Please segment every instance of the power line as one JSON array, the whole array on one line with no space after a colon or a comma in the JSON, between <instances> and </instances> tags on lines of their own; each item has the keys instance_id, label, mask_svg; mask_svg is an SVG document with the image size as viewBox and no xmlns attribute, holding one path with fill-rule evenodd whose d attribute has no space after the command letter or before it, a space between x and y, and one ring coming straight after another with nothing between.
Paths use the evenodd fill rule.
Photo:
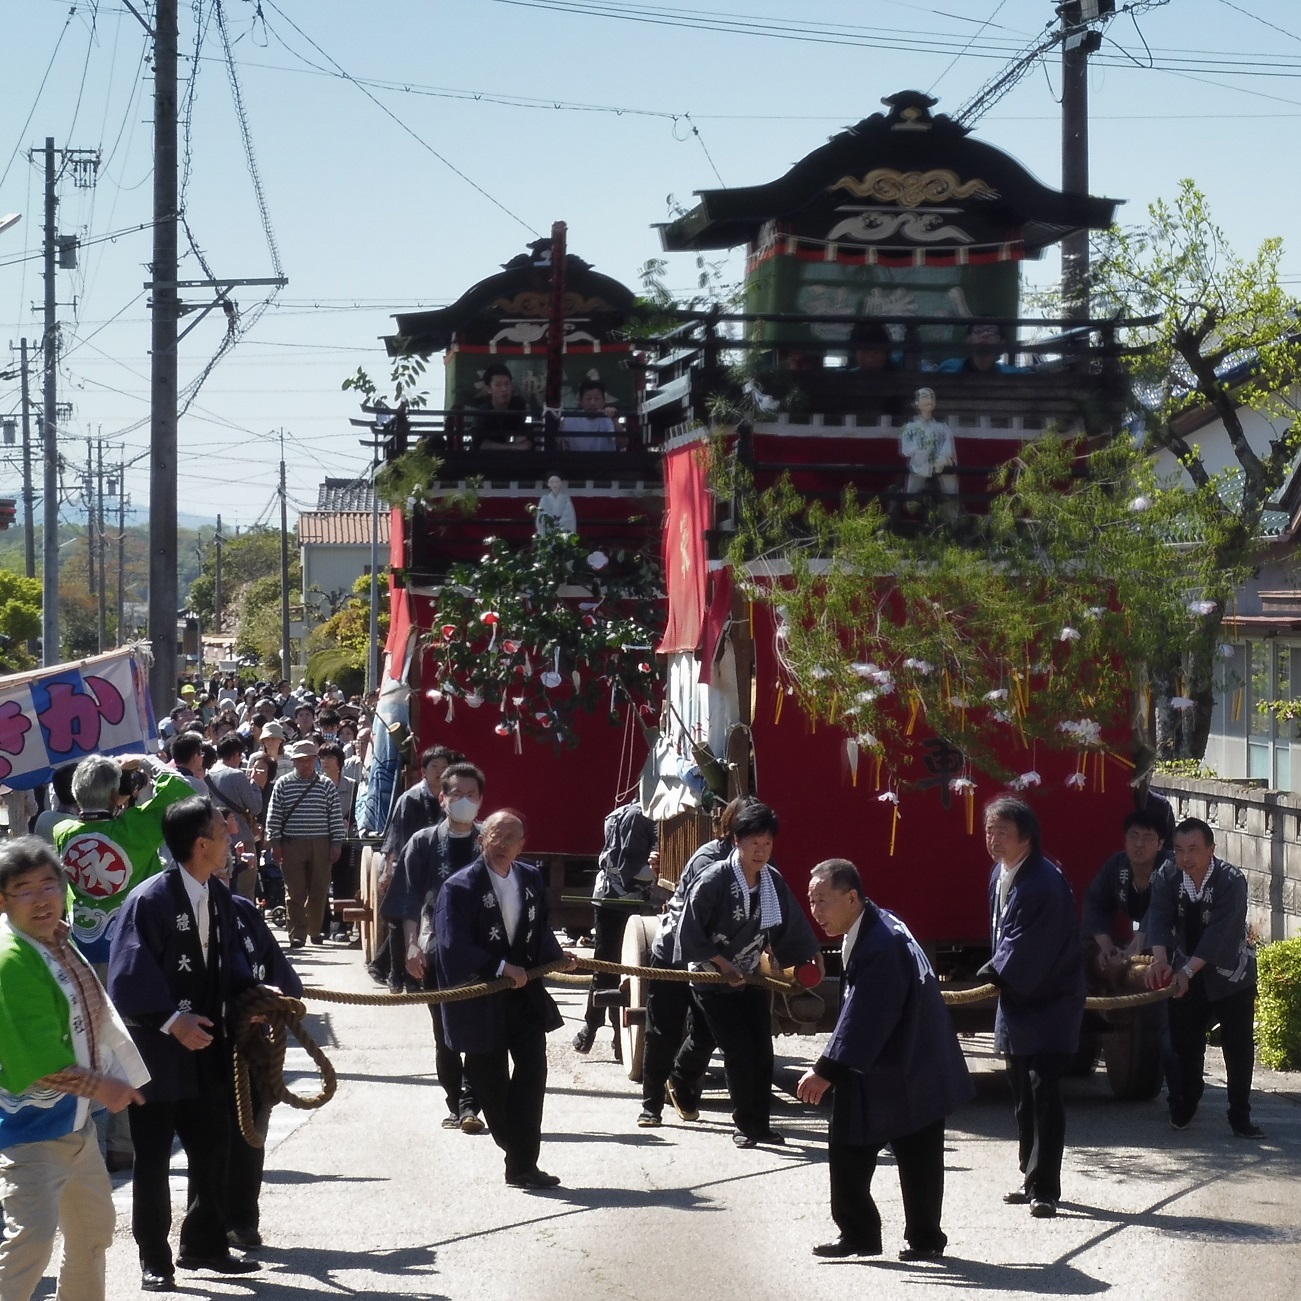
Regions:
<instances>
[{"instance_id":1,"label":"power line","mask_svg":"<svg viewBox=\"0 0 1301 1301\"><path fill-rule=\"evenodd\" d=\"M267 5L272 9L347 80L354 85L373 103L427 151L503 212L536 236L541 237L540 232L487 191L420 136L406 123L386 106L364 86L348 73L271 0L266 0ZM266 23L267 30L272 33L287 51L306 62L310 62L285 42L275 30Z\"/></svg>"},{"instance_id":2,"label":"power line","mask_svg":"<svg viewBox=\"0 0 1301 1301\"><path fill-rule=\"evenodd\" d=\"M1222 4L1254 20L1271 29L1301 43L1301 36L1278 25L1244 8L1231 0L1219 0Z\"/></svg>"},{"instance_id":3,"label":"power line","mask_svg":"<svg viewBox=\"0 0 1301 1301\"><path fill-rule=\"evenodd\" d=\"M927 93L932 94L938 85L967 52L986 28L991 25L1005 4L1007 0L999 0L995 9L988 19L983 22L966 46L956 54L950 62L928 88Z\"/></svg>"},{"instance_id":4,"label":"power line","mask_svg":"<svg viewBox=\"0 0 1301 1301\"><path fill-rule=\"evenodd\" d=\"M15 159L21 150L22 144L37 108L64 37L77 11L75 4L69 11L63 27L60 32L30 110L18 136L18 141L4 169L0 174L0 187L4 183Z\"/></svg>"}]
</instances>

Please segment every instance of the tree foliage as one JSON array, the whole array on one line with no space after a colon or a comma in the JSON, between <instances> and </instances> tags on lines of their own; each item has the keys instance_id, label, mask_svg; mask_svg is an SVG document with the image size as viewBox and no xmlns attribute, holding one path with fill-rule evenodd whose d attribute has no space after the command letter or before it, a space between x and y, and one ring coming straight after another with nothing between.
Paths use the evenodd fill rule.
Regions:
<instances>
[{"instance_id":1,"label":"tree foliage","mask_svg":"<svg viewBox=\"0 0 1301 1301\"><path fill-rule=\"evenodd\" d=\"M1073 749L1101 743L1103 732L1128 723L1134 684L1126 662L1150 657L1193 633L1204 618L1185 592L1181 555L1166 539L1180 500L1157 485L1150 460L1125 436L1099 447L1051 436L1027 445L998 475L990 515L955 521L937 514L921 532L909 536L896 532L877 501L860 502L850 489L837 509L809 502L786 481L755 496L740 470L732 484L743 504L731 560L750 597L774 606L784 682L810 717L839 727L894 766L910 751L917 718L987 771L1004 774L997 758L1001 734Z\"/></svg>"},{"instance_id":2,"label":"tree foliage","mask_svg":"<svg viewBox=\"0 0 1301 1301\"><path fill-rule=\"evenodd\" d=\"M39 580L26 578L17 573L0 569L0 672L14 672L35 666L35 660L26 652L25 643L40 636L42 617L42 586Z\"/></svg>"},{"instance_id":3,"label":"tree foliage","mask_svg":"<svg viewBox=\"0 0 1301 1301\"><path fill-rule=\"evenodd\" d=\"M307 642L308 661L306 679L318 691L328 682L338 685L349 695L359 693L363 687L370 648L370 575L362 575L355 582L351 593L330 618L310 633ZM387 578L382 573L379 577L379 605L377 623L379 644L382 648L387 639L389 623L389 596Z\"/></svg>"},{"instance_id":4,"label":"tree foliage","mask_svg":"<svg viewBox=\"0 0 1301 1301\"><path fill-rule=\"evenodd\" d=\"M1174 646L1150 660L1151 680L1157 702L1157 748L1162 757L1201 757L1205 748L1214 696L1213 665L1220 624L1237 587L1248 577L1258 554L1262 517L1295 463L1301 440L1294 395L1301 357L1297 323L1301 301L1286 291L1281 280L1282 240L1268 238L1250 258L1237 255L1212 217L1206 199L1191 180L1185 180L1173 201L1151 204L1145 225L1109 232L1100 242L1092 274L1095 304L1129 318L1156 316L1156 322L1129 330L1124 342L1140 351L1131 360L1137 411L1146 427L1149 445L1173 453L1191 482L1183 497L1186 515L1171 535L1185 543L1190 585L1215 606L1189 644ZM1212 470L1201 447L1184 432L1190 413L1208 409L1222 422L1235 462L1225 471ZM1242 419L1249 408L1282 428L1265 447L1253 446ZM1192 699L1193 709L1172 710L1171 699Z\"/></svg>"}]
</instances>

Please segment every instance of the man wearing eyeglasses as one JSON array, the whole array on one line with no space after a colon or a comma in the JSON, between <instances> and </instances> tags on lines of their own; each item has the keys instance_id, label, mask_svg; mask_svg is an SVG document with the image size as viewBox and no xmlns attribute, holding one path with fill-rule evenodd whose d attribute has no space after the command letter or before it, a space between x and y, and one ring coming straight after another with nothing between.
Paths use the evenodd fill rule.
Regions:
<instances>
[{"instance_id":1,"label":"man wearing eyeglasses","mask_svg":"<svg viewBox=\"0 0 1301 1301\"><path fill-rule=\"evenodd\" d=\"M0 1108L0 1199L5 1213L0 1247L0 1295L8 1301L28 1301L39 1285L59 1231L64 1240L58 1295L97 1301L105 1296L105 1253L113 1238L115 1219L109 1175L99 1149L90 1109L95 1102L115 1113L144 1100L138 1091L149 1079L148 1072L90 965L71 944L62 909L66 883L55 853L44 839L23 836L0 847Z\"/></svg>"}]
</instances>

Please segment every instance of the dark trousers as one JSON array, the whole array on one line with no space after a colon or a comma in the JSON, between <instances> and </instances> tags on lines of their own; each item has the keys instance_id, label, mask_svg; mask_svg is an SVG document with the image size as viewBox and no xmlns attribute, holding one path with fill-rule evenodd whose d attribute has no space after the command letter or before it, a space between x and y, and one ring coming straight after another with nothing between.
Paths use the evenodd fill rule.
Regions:
<instances>
[{"instance_id":1,"label":"dark trousers","mask_svg":"<svg viewBox=\"0 0 1301 1301\"><path fill-rule=\"evenodd\" d=\"M1022 1185L1031 1198L1058 1201L1061 1195L1060 1176L1065 1140L1065 1114L1060 1092L1060 1081L1071 1061L1068 1054L1045 1053L1008 1056L1008 1076L1013 1096L1019 1141L1019 1167L1024 1177Z\"/></svg>"},{"instance_id":2,"label":"dark trousers","mask_svg":"<svg viewBox=\"0 0 1301 1301\"><path fill-rule=\"evenodd\" d=\"M459 1116L478 1113L479 1108L463 1067L462 1055L449 1047L446 1041L440 1005L430 1004L428 1008L431 1018L435 1048L435 1064L439 1083L444 1092L449 1113ZM431 957L422 983L425 990L432 990L438 987Z\"/></svg>"},{"instance_id":3,"label":"dark trousers","mask_svg":"<svg viewBox=\"0 0 1301 1301\"><path fill-rule=\"evenodd\" d=\"M1194 976L1185 997L1167 1001L1170 1035L1175 1064L1168 1079L1170 1114L1180 1124L1190 1119L1196 1111L1204 1090L1204 1064L1207 1032L1218 1023L1226 1074L1229 1123L1239 1129L1251 1125L1250 1096L1254 1065L1254 987L1213 1002L1207 1000L1204 977Z\"/></svg>"},{"instance_id":4,"label":"dark trousers","mask_svg":"<svg viewBox=\"0 0 1301 1301\"><path fill-rule=\"evenodd\" d=\"M643 1070L643 1107L656 1114L661 1113L665 1095L665 1085L671 1078L684 1106L694 1106L699 1101L704 1075L715 1047L714 1039L691 985L685 982L649 981L647 994ZM650 966L667 966L652 956Z\"/></svg>"},{"instance_id":5,"label":"dark trousers","mask_svg":"<svg viewBox=\"0 0 1301 1301\"><path fill-rule=\"evenodd\" d=\"M594 906L593 910L594 922L594 939L593 958L616 963L621 959L623 939L630 913L626 908ZM613 973L593 973L585 1016L586 1024L598 1029L606 1018L607 1009L593 1006L593 996L597 990L618 988L621 977ZM617 1036L619 1032L619 1016L617 1007L609 1007L608 1016Z\"/></svg>"},{"instance_id":6,"label":"dark trousers","mask_svg":"<svg viewBox=\"0 0 1301 1301\"><path fill-rule=\"evenodd\" d=\"M948 1241L941 1228L944 1182L944 1151L945 1123L943 1117L920 1130L888 1143L895 1157L905 1214L904 1239L916 1250L942 1250ZM871 1185L881 1147L836 1143L833 1118L829 1158L831 1214L843 1240L853 1243L865 1252L879 1253L882 1247L880 1215L871 1195Z\"/></svg>"},{"instance_id":7,"label":"dark trousers","mask_svg":"<svg viewBox=\"0 0 1301 1301\"><path fill-rule=\"evenodd\" d=\"M537 1168L547 1075L546 1035L524 991L508 991L496 996L506 1000L506 1024L505 1045L492 1051L464 1054L464 1072L481 1107L495 1143L504 1152L506 1178L521 1176Z\"/></svg>"},{"instance_id":8,"label":"dark trousers","mask_svg":"<svg viewBox=\"0 0 1301 1301\"><path fill-rule=\"evenodd\" d=\"M771 1089L774 1061L771 1028L771 1000L767 991L751 985L737 992L708 985L699 989L696 996L723 1057L726 1080L733 1106L733 1119L737 1130L758 1138L770 1130Z\"/></svg>"},{"instance_id":9,"label":"dark trousers","mask_svg":"<svg viewBox=\"0 0 1301 1301\"><path fill-rule=\"evenodd\" d=\"M158 1101L129 1107L134 1154L132 1229L143 1268L165 1274L172 1273L172 1258L168 1242L172 1220L168 1170L174 1138L179 1138L187 1156L190 1193L188 1208L180 1229L180 1254L204 1257L227 1255L225 1200L229 1146L228 1093L223 1085L208 1083L199 1097L175 1101Z\"/></svg>"},{"instance_id":10,"label":"dark trousers","mask_svg":"<svg viewBox=\"0 0 1301 1301\"><path fill-rule=\"evenodd\" d=\"M250 1146L239 1130L237 1120L232 1119L231 1135L225 1205L228 1228L245 1232L255 1232L260 1226L260 1195L264 1170L265 1146ZM255 1128L265 1141L272 1109L269 1105L262 1105L255 1093L253 1115Z\"/></svg>"}]
</instances>

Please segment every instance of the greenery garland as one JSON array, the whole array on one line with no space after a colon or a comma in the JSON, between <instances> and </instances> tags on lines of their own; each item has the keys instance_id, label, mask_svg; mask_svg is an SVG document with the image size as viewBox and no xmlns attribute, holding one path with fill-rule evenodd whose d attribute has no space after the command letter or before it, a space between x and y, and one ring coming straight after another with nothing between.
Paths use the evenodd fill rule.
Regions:
<instances>
[{"instance_id":1,"label":"greenery garland","mask_svg":"<svg viewBox=\"0 0 1301 1301\"><path fill-rule=\"evenodd\" d=\"M608 710L612 725L622 722L624 702L631 703L646 720L657 715L663 674L654 652L665 620L659 564L655 558L618 549L609 557L574 535L551 530L520 550L497 538L485 539L486 550L477 564L454 564L436 594L433 628L422 641L431 684L425 695L436 706L486 708L501 714L495 730L503 737L546 736L558 744L577 744L572 722L574 712Z\"/></svg>"}]
</instances>

